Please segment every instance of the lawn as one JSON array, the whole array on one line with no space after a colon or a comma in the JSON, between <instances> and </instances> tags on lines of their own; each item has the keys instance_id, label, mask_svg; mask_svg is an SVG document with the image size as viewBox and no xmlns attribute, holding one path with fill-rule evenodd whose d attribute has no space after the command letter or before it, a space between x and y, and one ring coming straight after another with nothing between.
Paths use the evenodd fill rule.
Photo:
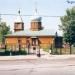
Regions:
<instances>
[{"instance_id":1,"label":"lawn","mask_svg":"<svg viewBox=\"0 0 75 75\"><path fill-rule=\"evenodd\" d=\"M51 52L53 53L51 54L70 54L70 48L69 47L67 48L59 48L55 49L57 48L52 48ZM72 54L75 54L75 47L72 47ZM49 50L51 49L47 48L42 49L47 52L49 52Z\"/></svg>"}]
</instances>

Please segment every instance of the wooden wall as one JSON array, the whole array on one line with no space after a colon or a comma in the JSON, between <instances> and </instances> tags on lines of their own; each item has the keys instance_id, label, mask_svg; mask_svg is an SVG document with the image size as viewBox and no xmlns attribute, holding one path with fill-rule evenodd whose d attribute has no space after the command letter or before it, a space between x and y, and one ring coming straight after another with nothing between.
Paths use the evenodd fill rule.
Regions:
<instances>
[{"instance_id":1,"label":"wooden wall","mask_svg":"<svg viewBox=\"0 0 75 75\"><path fill-rule=\"evenodd\" d=\"M39 39L40 43L40 46L44 48L51 47L49 46L53 45L54 38L52 37L40 37Z\"/></svg>"},{"instance_id":2,"label":"wooden wall","mask_svg":"<svg viewBox=\"0 0 75 75\"><path fill-rule=\"evenodd\" d=\"M9 46L12 45L18 45L18 40L22 40L20 41L21 45L22 45L26 47L26 40L28 39L30 41L30 45L32 42L31 38L23 37L18 38L20 37L7 37L5 40L5 44ZM50 36L49 38L49 36L45 37L47 36L43 36L38 38L39 39L40 47L42 48L46 48L51 46L52 44L53 46L54 37Z\"/></svg>"}]
</instances>

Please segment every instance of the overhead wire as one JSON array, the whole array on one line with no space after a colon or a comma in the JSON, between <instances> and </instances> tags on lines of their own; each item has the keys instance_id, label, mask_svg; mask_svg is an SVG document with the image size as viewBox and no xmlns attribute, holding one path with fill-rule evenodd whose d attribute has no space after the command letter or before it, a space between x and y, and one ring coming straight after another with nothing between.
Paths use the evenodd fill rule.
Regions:
<instances>
[{"instance_id":1,"label":"overhead wire","mask_svg":"<svg viewBox=\"0 0 75 75\"><path fill-rule=\"evenodd\" d=\"M37 16L46 17L62 17L60 16L56 16L44 15L39 15ZM18 16L20 15L14 14L0 14L1 15L12 16ZM22 14L24 15L20 14L22 16L35 16L33 15L26 15Z\"/></svg>"}]
</instances>

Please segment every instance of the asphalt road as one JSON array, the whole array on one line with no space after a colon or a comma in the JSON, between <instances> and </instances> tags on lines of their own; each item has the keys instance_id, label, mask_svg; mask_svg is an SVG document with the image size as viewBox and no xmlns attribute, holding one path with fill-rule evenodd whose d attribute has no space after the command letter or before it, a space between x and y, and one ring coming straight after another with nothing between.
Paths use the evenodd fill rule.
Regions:
<instances>
[{"instance_id":1,"label":"asphalt road","mask_svg":"<svg viewBox=\"0 0 75 75\"><path fill-rule=\"evenodd\" d=\"M0 75L75 75L75 58L61 59L45 59L37 58L39 59L27 60L23 60L9 61L0 61Z\"/></svg>"}]
</instances>

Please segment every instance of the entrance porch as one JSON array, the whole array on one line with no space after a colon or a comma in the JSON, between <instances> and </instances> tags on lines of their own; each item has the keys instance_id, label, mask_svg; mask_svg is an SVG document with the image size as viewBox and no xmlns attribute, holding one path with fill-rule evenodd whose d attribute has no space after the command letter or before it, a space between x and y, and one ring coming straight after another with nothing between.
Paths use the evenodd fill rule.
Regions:
<instances>
[{"instance_id":1,"label":"entrance porch","mask_svg":"<svg viewBox=\"0 0 75 75\"><path fill-rule=\"evenodd\" d=\"M27 39L27 47L28 51L27 49L28 53L29 54L36 54L40 53L40 47L38 37L30 37L30 40ZM31 41L31 42L30 43L30 41Z\"/></svg>"}]
</instances>

